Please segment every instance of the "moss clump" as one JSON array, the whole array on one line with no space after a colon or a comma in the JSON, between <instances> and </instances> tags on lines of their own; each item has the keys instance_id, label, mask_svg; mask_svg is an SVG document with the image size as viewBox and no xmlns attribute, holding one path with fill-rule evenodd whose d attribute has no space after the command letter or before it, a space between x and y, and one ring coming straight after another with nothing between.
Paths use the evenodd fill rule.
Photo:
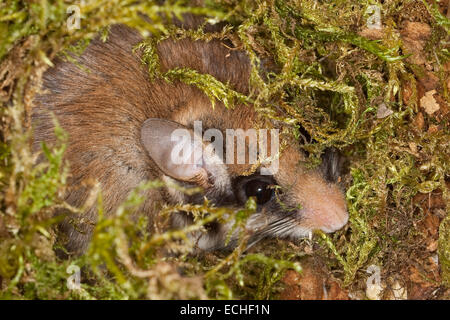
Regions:
<instances>
[{"instance_id":1,"label":"moss clump","mask_svg":"<svg viewBox=\"0 0 450 320\"><path fill-rule=\"evenodd\" d=\"M370 1L348 2L271 0L265 1L226 0L205 2L203 6L193 6L187 3L120 0L110 1L89 0L79 7L83 20L90 22L81 29L67 30L66 1L34 1L6 0L0 6L0 97L2 105L0 159L0 294L2 298L48 299L213 298L275 298L281 287L279 281L286 269L301 271L299 262L304 254L325 260L329 272L358 297L363 297L367 275L363 270L373 264L381 267L383 281L394 275L402 277L404 282L416 283L409 276L412 266L422 265L437 252L432 245L425 245L431 236L421 227L430 213L442 220L437 241L442 278L432 283L434 289L449 285L448 171L449 165L448 86L448 48L444 40L448 35L449 21L434 1L385 1L380 5L383 27L374 40L364 37ZM38 92L42 75L56 55L80 54L95 34L100 32L106 40L109 24L124 23L151 37L138 46L153 78L162 77L169 81L177 79L201 88L213 102L219 101L228 106L244 103L252 104L263 116L283 122L289 133L302 140L304 150L309 152L309 165L320 164L320 154L327 147L338 147L350 160L349 173L343 176L350 216L349 227L332 235L320 234L312 240L318 245L313 252L301 253L297 250L311 245L310 240L301 241L293 248L280 240L244 253L247 234L242 226L255 209L250 201L242 211L213 207L207 202L198 206L186 205L161 208L155 234L147 234L143 217L136 223L130 223L129 215L142 201L141 190L164 187L159 180L141 185L111 217L102 215L101 190L93 187L91 201L98 201L99 219L87 255L76 259L60 260L54 253L56 248L54 227L58 220L51 213L56 208L78 211L62 201L69 165L62 162L66 136L56 125L59 144L41 148L46 160L41 166L33 167L35 156L30 153L29 119L32 97ZM252 65L249 95L240 94L211 76L188 69L174 69L162 74L159 70L155 44L167 37L201 39L228 39L238 48L247 51ZM241 235L236 251L192 256L187 232L201 230L210 219L228 219L237 217L235 224ZM403 8L415 7L409 20L429 23L431 34L416 50L428 60L426 65L415 64L408 59L414 54L404 41L408 37ZM229 24L220 33L205 33L202 28L189 31L178 29L171 23L172 17L182 18L183 13L202 14L215 21L224 20ZM163 232L170 214L178 210L193 212L195 223L184 230ZM431 84L439 97L440 111L426 114L420 100ZM436 214L418 204L416 198L439 193L442 204ZM77 267L81 270L81 288L68 290L67 279ZM175 252L175 256L167 256L166 251Z\"/></svg>"},{"instance_id":2,"label":"moss clump","mask_svg":"<svg viewBox=\"0 0 450 320\"><path fill-rule=\"evenodd\" d=\"M439 237L439 256L442 270L443 282L448 286L450 286L450 240L449 242L450 236L450 222L449 215L448 215L441 224L439 231L440 236Z\"/></svg>"}]
</instances>

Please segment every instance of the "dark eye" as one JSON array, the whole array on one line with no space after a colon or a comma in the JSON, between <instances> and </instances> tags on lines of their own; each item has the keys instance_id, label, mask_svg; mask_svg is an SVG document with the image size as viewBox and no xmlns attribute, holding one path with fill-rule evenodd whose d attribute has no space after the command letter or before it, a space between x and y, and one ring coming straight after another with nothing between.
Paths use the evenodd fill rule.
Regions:
<instances>
[{"instance_id":1,"label":"dark eye","mask_svg":"<svg viewBox=\"0 0 450 320\"><path fill-rule=\"evenodd\" d=\"M256 199L257 204L261 205L266 203L271 200L274 192L273 189L270 188L270 184L264 181L254 180L248 182L245 186L245 193L247 198L254 196Z\"/></svg>"},{"instance_id":2,"label":"dark eye","mask_svg":"<svg viewBox=\"0 0 450 320\"><path fill-rule=\"evenodd\" d=\"M256 201L258 205L262 205L268 202L273 198L274 194L274 190L273 186L275 185L273 178L269 176L256 175L254 176L246 177L242 177L239 182L237 186L237 195L240 201L245 204L249 197L255 197Z\"/></svg>"}]
</instances>

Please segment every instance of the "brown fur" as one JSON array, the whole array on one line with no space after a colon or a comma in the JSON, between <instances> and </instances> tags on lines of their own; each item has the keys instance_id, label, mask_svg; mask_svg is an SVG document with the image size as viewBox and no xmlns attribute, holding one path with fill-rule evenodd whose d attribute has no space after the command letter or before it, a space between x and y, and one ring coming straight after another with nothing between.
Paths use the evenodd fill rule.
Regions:
<instances>
[{"instance_id":1,"label":"brown fur","mask_svg":"<svg viewBox=\"0 0 450 320\"><path fill-rule=\"evenodd\" d=\"M143 181L161 178L162 174L146 153L139 139L139 131L142 124L147 118L158 118L169 119L190 127L194 120L202 120L204 127L224 130L228 128L250 128L263 125L252 106L239 106L229 111L219 102L213 112L209 99L198 89L180 82L168 83L162 80L150 81L146 67L141 62L139 53L132 53L133 46L142 40L137 32L122 26L113 26L107 41L94 40L78 60L83 67L59 60L44 76L43 93L36 100L32 115L34 130L34 148L37 152L41 141L54 142L53 129L50 112L54 113L60 124L70 135L66 156L71 168L70 190L65 198L71 205L82 206L89 195L88 181L99 181L103 191L105 211L111 213L123 202L131 190ZM188 67L203 73L209 73L221 81L229 83L236 91L248 93L249 61L245 53L228 48L218 40L207 42L186 39L175 41L169 39L160 43L158 47L162 71L177 67ZM292 206L300 204L307 210L296 215L296 223L313 228L319 228L328 218L320 219L322 211L336 206L338 215L344 216L345 204L342 194L336 186L327 183L318 172L307 172L298 164L302 157L298 146L294 142L280 158L280 170L274 177L285 190L283 201ZM61 226L68 239L67 247L70 252L81 253L86 249L96 220L96 209L94 205L83 214L83 221L76 229L67 217ZM174 201L166 191L151 190L145 195L147 199L138 211L153 217L161 204ZM231 177L237 177L250 167L245 165L228 165L228 172Z\"/></svg>"}]
</instances>

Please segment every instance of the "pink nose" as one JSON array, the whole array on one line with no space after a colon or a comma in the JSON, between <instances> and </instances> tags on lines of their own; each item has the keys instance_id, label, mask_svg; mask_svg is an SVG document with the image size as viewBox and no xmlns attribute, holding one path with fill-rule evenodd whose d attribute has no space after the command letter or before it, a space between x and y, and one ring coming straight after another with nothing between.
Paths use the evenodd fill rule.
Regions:
<instances>
[{"instance_id":1,"label":"pink nose","mask_svg":"<svg viewBox=\"0 0 450 320\"><path fill-rule=\"evenodd\" d=\"M311 204L309 208L304 209L303 216L308 227L315 230L319 229L327 233L331 233L340 229L347 224L349 216L344 201L337 201L333 201L332 202L330 198L329 201L322 201L318 203Z\"/></svg>"},{"instance_id":2,"label":"pink nose","mask_svg":"<svg viewBox=\"0 0 450 320\"><path fill-rule=\"evenodd\" d=\"M331 233L336 231L340 229L346 225L348 221L348 214L347 210L343 210L339 208L335 208L334 210L330 210L326 213L318 214L323 217L319 222L318 227L323 231L327 233Z\"/></svg>"}]
</instances>

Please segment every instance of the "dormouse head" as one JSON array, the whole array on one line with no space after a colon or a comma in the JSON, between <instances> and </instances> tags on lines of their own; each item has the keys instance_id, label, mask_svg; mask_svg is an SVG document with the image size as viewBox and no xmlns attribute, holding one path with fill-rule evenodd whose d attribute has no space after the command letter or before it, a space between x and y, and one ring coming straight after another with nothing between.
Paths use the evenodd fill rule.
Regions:
<instances>
[{"instance_id":1,"label":"dormouse head","mask_svg":"<svg viewBox=\"0 0 450 320\"><path fill-rule=\"evenodd\" d=\"M202 187L205 193L189 196L173 188L167 188L172 202L201 203L204 196L218 206L242 207L250 197L254 197L258 207L256 213L250 216L247 222L247 228L252 233L250 245L266 237L297 238L308 236L315 230L321 230L327 233L333 232L343 227L347 223L348 215L343 193L335 183L329 181L331 176L335 176L337 157L330 156L324 170L310 170L304 167L304 157L298 144L294 139L281 149L276 130L256 128L238 128L246 121L238 121L231 111L215 118L207 118L186 123L163 119L147 119L142 125L140 135L143 148L159 169L164 181ZM227 234L234 222L230 220L228 224L216 224L209 228L207 233L200 233L192 235L198 247L204 250L222 248ZM181 212L174 217L174 224L179 228L191 223L191 218ZM231 246L237 238L237 233L232 236ZM248 113L249 118L253 113Z\"/></svg>"}]
</instances>

